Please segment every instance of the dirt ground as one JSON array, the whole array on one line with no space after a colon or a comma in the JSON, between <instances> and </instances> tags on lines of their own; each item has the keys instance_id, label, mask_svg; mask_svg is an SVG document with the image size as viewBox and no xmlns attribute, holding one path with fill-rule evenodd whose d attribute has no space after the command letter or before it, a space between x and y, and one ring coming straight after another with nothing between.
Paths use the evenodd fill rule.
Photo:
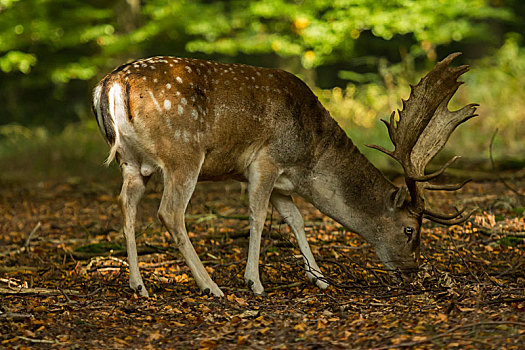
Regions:
<instances>
[{"instance_id":1,"label":"dirt ground","mask_svg":"<svg viewBox=\"0 0 525 350\"><path fill-rule=\"evenodd\" d=\"M243 276L247 253L248 229L246 196L243 188L237 183L199 184L188 211L187 224L193 244L211 276L227 295L222 298L206 296L200 292L181 256L173 247L169 236L155 216L161 195L158 186L153 186L141 203L138 243L142 275L151 297L141 299L128 288L128 273L117 196L121 179L87 181L72 177L62 182L21 183L0 183L0 348L15 349L33 348L84 349L100 348L173 349L349 349L437 348L484 349L524 349L525 343L525 219L519 197L499 182L470 183L456 194L434 192L429 201L437 208L446 209L455 203L481 208L464 224L448 227L425 222L422 237L423 265L415 282L401 285L390 280L372 249L359 236L347 231L303 201L296 200L305 219L308 237L319 264L332 285L325 291L317 289L306 278L295 239L275 211L269 210L261 255L261 273L268 297L255 297L245 286ZM525 193L523 179L512 184Z\"/></svg>"}]
</instances>

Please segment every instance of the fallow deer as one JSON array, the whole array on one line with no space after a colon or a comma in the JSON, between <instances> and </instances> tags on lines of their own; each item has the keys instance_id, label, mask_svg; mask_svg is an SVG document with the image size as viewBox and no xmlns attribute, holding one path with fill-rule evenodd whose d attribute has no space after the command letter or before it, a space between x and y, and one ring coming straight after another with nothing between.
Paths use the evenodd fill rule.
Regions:
<instances>
[{"instance_id":1,"label":"fallow deer","mask_svg":"<svg viewBox=\"0 0 525 350\"><path fill-rule=\"evenodd\" d=\"M130 287L143 296L149 296L139 272L135 239L135 226L137 206L151 174L161 172L164 188L158 216L175 241L201 290L219 297L224 294L209 276L189 240L184 221L185 211L198 180L234 179L248 183L250 235L245 280L255 294L264 294L264 289L259 277L259 260L261 237L269 202L273 205L291 228L297 240L309 279L322 289L329 286L312 254L305 235L302 218L290 195L297 194L351 231L359 234L373 246L380 259L387 268L410 272L418 267L421 225L423 217L445 224L464 221L468 215L460 211L451 215L438 214L425 206L423 190L457 190L463 185L435 185L428 182L441 174L457 158L455 157L436 173L425 174L425 166L443 147L452 132L458 125L474 116L475 103L454 112L449 111L447 105L461 83L456 80L468 67L451 68L450 63L459 53L446 57L415 86L396 119L394 111L386 124L395 149L391 151L374 146L400 162L405 172L406 186L396 187L360 152L307 86L293 75L281 70L176 57L153 57L122 65L103 78L94 90L93 108L100 130L111 148L107 163L117 159L123 175L123 184L119 199L123 214L130 273Z\"/></svg>"}]
</instances>

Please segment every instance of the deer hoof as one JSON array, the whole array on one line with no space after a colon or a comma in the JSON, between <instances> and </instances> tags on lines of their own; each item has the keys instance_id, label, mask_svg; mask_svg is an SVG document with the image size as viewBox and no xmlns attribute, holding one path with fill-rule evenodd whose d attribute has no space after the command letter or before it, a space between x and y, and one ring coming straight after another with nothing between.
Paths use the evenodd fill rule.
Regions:
<instances>
[{"instance_id":1,"label":"deer hoof","mask_svg":"<svg viewBox=\"0 0 525 350\"><path fill-rule=\"evenodd\" d=\"M317 287L323 290L328 288L330 285L327 283L319 279L317 279L314 283Z\"/></svg>"},{"instance_id":2,"label":"deer hoof","mask_svg":"<svg viewBox=\"0 0 525 350\"><path fill-rule=\"evenodd\" d=\"M134 289L140 296L148 298L149 296L148 292L144 286L143 285L139 285L135 288Z\"/></svg>"},{"instance_id":3,"label":"deer hoof","mask_svg":"<svg viewBox=\"0 0 525 350\"><path fill-rule=\"evenodd\" d=\"M308 277L311 282L319 288L323 290L329 287L329 284L324 281L324 276L316 276L312 274L308 274Z\"/></svg>"},{"instance_id":4,"label":"deer hoof","mask_svg":"<svg viewBox=\"0 0 525 350\"><path fill-rule=\"evenodd\" d=\"M257 282L257 283L252 280L246 280L246 283L250 288L254 294L259 296L263 296L268 295L264 292L264 288L260 282Z\"/></svg>"},{"instance_id":5,"label":"deer hoof","mask_svg":"<svg viewBox=\"0 0 525 350\"><path fill-rule=\"evenodd\" d=\"M205 295L207 295L219 297L223 297L224 295L224 294L219 287L215 285L216 286L208 287L207 287L202 290Z\"/></svg>"}]
</instances>

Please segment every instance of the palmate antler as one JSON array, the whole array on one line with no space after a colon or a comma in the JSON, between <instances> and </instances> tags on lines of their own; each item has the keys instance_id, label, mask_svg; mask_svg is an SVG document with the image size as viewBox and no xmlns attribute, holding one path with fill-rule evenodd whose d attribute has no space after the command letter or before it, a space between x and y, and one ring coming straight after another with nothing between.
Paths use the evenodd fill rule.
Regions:
<instances>
[{"instance_id":1,"label":"palmate antler","mask_svg":"<svg viewBox=\"0 0 525 350\"><path fill-rule=\"evenodd\" d=\"M443 147L456 127L471 118L476 116L475 112L477 104L470 104L456 111L448 111L448 103L462 83L457 81L458 77L468 71L469 67L465 65L454 68L450 67L450 63L462 53L452 53L440 62L415 86L411 86L411 92L408 100L403 100L403 109L398 111L399 121L395 121L395 111L391 114L390 121L382 120L388 128L390 138L395 147L392 152L380 146L372 145L367 146L380 150L393 158L401 164L405 173L405 180L411 196L411 209L418 214L425 215L428 219L445 224L453 224L461 222L467 219L471 213L462 217L463 211L448 215L435 212L430 209L425 208L424 195L424 190L456 190L461 188L467 181L461 184L453 185L437 185L427 183L440 175L459 157L455 156L436 172L429 174L425 174L425 167Z\"/></svg>"}]
</instances>

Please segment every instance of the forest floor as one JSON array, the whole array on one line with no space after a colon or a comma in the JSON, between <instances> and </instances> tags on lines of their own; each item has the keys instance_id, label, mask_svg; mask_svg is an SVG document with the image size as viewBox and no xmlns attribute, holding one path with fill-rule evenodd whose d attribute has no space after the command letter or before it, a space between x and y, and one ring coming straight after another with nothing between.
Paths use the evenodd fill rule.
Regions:
<instances>
[{"instance_id":1,"label":"forest floor","mask_svg":"<svg viewBox=\"0 0 525 350\"><path fill-rule=\"evenodd\" d=\"M433 192L429 200L435 208L448 209L455 203L481 208L464 224L448 227L425 222L422 232L422 266L418 276L412 283L401 285L391 280L365 240L343 228L300 199L296 200L305 220L308 239L319 264L332 285L326 290L319 290L307 280L295 239L275 211L269 210L263 240L260 271L268 297L254 296L245 286L243 277L248 243L247 201L243 188L237 183L200 183L187 212L187 227L196 250L211 276L226 294L223 298L206 296L200 292L180 254L174 249L169 236L156 217L160 197L158 185L152 185L141 203L138 245L141 270L151 298L139 298L128 286L128 270L121 227L121 215L117 200L120 185L119 178L110 180L69 178L59 182L3 182L0 188L0 349L47 348L225 349L236 348L265 349L387 349L402 348L525 349L525 216L518 196L498 181L469 183L458 193ZM525 193L525 178L512 181L513 186Z\"/></svg>"}]
</instances>

